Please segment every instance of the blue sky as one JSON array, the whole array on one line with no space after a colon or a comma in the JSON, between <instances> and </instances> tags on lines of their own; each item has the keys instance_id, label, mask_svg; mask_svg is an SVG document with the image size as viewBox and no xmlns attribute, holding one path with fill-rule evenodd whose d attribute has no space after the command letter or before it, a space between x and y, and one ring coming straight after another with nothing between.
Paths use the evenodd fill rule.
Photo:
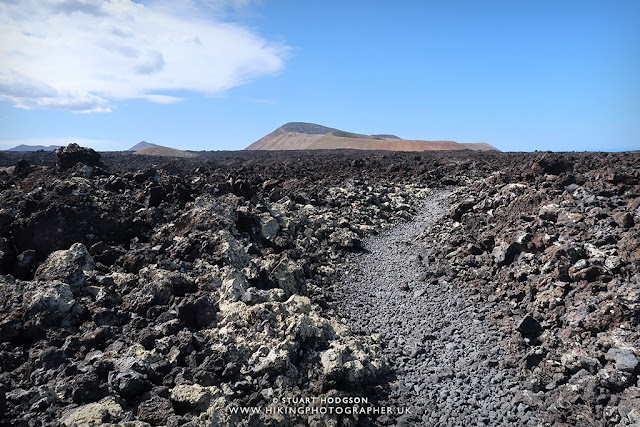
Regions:
<instances>
[{"instance_id":1,"label":"blue sky","mask_svg":"<svg viewBox=\"0 0 640 427\"><path fill-rule=\"evenodd\" d=\"M135 3L130 0L25 0L16 4L0 1L0 150L22 143L63 144L74 141L103 150L123 150L142 140L178 148L198 150L234 150L243 148L288 121L306 121L360 133L393 133L407 139L485 141L505 151L553 150L559 151L640 149L640 1L357 1L213 0L173 2L162 0Z\"/></svg>"}]
</instances>

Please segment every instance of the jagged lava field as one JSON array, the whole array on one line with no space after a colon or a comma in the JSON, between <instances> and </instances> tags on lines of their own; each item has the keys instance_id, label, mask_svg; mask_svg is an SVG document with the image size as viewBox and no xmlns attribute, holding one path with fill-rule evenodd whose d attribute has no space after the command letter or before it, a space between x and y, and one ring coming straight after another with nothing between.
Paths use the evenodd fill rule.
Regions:
<instances>
[{"instance_id":1,"label":"jagged lava field","mask_svg":"<svg viewBox=\"0 0 640 427\"><path fill-rule=\"evenodd\" d=\"M0 152L0 424L10 426L255 426L570 425L593 426L636 425L640 423L640 152L602 153L509 153L467 150L415 152L304 150L281 151L193 152L188 158L118 152L99 153L72 144L52 152ZM317 136L335 129L304 133L305 145ZM394 136L370 136L385 143ZM277 142L291 137L280 129Z\"/></svg>"}]
</instances>

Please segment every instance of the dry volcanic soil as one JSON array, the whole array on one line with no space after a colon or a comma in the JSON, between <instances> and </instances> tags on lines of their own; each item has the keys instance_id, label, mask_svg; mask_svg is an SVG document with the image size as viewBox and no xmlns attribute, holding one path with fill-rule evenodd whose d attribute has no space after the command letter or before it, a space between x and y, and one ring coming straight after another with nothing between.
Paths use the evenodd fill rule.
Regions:
<instances>
[{"instance_id":1,"label":"dry volcanic soil","mask_svg":"<svg viewBox=\"0 0 640 427\"><path fill-rule=\"evenodd\" d=\"M14 426L148 426L222 426L581 425L588 426L640 424L640 153L367 152L363 151L201 152L187 159L97 152L72 144L52 152L0 152L0 424Z\"/></svg>"}]
</instances>

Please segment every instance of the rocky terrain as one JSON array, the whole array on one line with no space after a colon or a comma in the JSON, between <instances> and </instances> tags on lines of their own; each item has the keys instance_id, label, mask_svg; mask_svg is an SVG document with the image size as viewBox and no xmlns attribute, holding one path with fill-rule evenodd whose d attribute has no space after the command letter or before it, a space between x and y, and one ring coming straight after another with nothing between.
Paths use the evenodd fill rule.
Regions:
<instances>
[{"instance_id":1,"label":"rocky terrain","mask_svg":"<svg viewBox=\"0 0 640 427\"><path fill-rule=\"evenodd\" d=\"M490 425L515 422L597 425L632 424L638 420L638 370L639 154L469 153L264 152L202 153L196 158L173 159L91 151L71 145L51 153L0 153L0 406L0 422L9 425L329 425L460 424L462 419ZM387 259L386 282L366 287L358 272L373 270L375 260ZM410 406L411 414L366 413L367 408ZM388 308L372 298L376 290L388 297ZM318 409L343 398L332 413ZM369 315L353 320L370 303ZM428 323L414 316L429 314ZM383 324L398 321L394 330Z\"/></svg>"},{"instance_id":2,"label":"rocky terrain","mask_svg":"<svg viewBox=\"0 0 640 427\"><path fill-rule=\"evenodd\" d=\"M142 155L162 157L178 157L182 158L187 157L196 157L196 154L192 152L161 146L155 145L147 146L135 151L134 154L138 155Z\"/></svg>"},{"instance_id":3,"label":"rocky terrain","mask_svg":"<svg viewBox=\"0 0 640 427\"><path fill-rule=\"evenodd\" d=\"M398 417L400 425L540 425L540 419L526 407L513 403L514 398L527 392L525 371L498 365L510 333L500 331L491 320L492 307L486 303L480 294L443 278L426 280L425 271L420 268L427 245L416 239L424 231L447 213L449 191L434 193L416 214L416 219L363 241L364 252L354 253L341 272L342 281L334 289L340 312L346 314L348 324L354 333L375 336L382 346L381 351L394 373L384 407L409 408L411 412ZM377 422L381 424L391 421L380 417Z\"/></svg>"},{"instance_id":4,"label":"rocky terrain","mask_svg":"<svg viewBox=\"0 0 640 427\"><path fill-rule=\"evenodd\" d=\"M514 398L514 402L535 414L547 425L638 425L640 421L640 390L638 382L640 347L638 324L640 312L640 167L638 153L627 154L573 155L562 156L547 154L532 158L511 169L496 171L486 178L457 190L456 203L447 217L439 221L421 236L426 246L422 259L427 282L447 282L481 295L493 308L490 315L505 333L510 333L516 327L520 334L511 334L508 346L497 362L503 371L515 369L526 374L527 392Z\"/></svg>"}]
</instances>

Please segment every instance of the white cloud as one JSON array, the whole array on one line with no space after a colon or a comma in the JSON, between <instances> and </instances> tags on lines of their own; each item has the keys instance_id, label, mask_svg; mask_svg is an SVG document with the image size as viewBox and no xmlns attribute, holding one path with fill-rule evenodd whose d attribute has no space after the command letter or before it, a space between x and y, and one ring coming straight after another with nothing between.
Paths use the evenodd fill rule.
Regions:
<instances>
[{"instance_id":1,"label":"white cloud","mask_svg":"<svg viewBox=\"0 0 640 427\"><path fill-rule=\"evenodd\" d=\"M170 104L182 101L184 98L162 95L154 94L156 95L145 95L141 97L143 98L154 103L165 104Z\"/></svg>"},{"instance_id":2,"label":"white cloud","mask_svg":"<svg viewBox=\"0 0 640 427\"><path fill-rule=\"evenodd\" d=\"M128 0L25 0L18 2L0 1L0 100L13 102L16 107L26 109L41 108L67 110L78 112L109 112L118 100L138 98L159 103L177 102L181 99L162 92L181 90L217 94L265 75L273 75L282 70L289 48L279 43L272 43L238 24L203 18L195 12L205 4L207 10L217 5L218 9L247 6L250 0L208 0L204 3L188 2L180 14L176 12L176 2L164 3L160 1L145 5Z\"/></svg>"},{"instance_id":3,"label":"white cloud","mask_svg":"<svg viewBox=\"0 0 640 427\"><path fill-rule=\"evenodd\" d=\"M244 98L243 101L256 104L275 104L277 103L274 99L262 98Z\"/></svg>"}]
</instances>

